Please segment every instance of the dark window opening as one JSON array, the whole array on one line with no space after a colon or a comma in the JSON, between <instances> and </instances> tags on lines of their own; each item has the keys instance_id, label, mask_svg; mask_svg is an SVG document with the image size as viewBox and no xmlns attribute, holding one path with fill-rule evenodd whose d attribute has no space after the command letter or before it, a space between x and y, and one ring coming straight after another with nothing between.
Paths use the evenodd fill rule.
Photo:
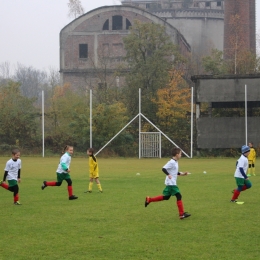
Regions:
<instances>
[{"instance_id":1,"label":"dark window opening","mask_svg":"<svg viewBox=\"0 0 260 260\"><path fill-rule=\"evenodd\" d=\"M103 30L109 30L109 19L107 19L104 24L103 26Z\"/></svg>"},{"instance_id":2,"label":"dark window opening","mask_svg":"<svg viewBox=\"0 0 260 260\"><path fill-rule=\"evenodd\" d=\"M206 7L210 7L210 2L206 2Z\"/></svg>"},{"instance_id":3,"label":"dark window opening","mask_svg":"<svg viewBox=\"0 0 260 260\"><path fill-rule=\"evenodd\" d=\"M126 30L128 30L131 25L130 21L126 18Z\"/></svg>"},{"instance_id":4,"label":"dark window opening","mask_svg":"<svg viewBox=\"0 0 260 260\"><path fill-rule=\"evenodd\" d=\"M221 2L219 0L217 3L217 6L221 6Z\"/></svg>"},{"instance_id":5,"label":"dark window opening","mask_svg":"<svg viewBox=\"0 0 260 260\"><path fill-rule=\"evenodd\" d=\"M199 3L198 2L194 2L194 7L199 7Z\"/></svg>"},{"instance_id":6,"label":"dark window opening","mask_svg":"<svg viewBox=\"0 0 260 260\"><path fill-rule=\"evenodd\" d=\"M112 19L112 30L122 30L123 28L122 29L123 25L123 17L121 16L115 15L117 16L113 16Z\"/></svg>"},{"instance_id":7,"label":"dark window opening","mask_svg":"<svg viewBox=\"0 0 260 260\"><path fill-rule=\"evenodd\" d=\"M148 4L150 3L146 4L146 9L149 9L150 8L150 4Z\"/></svg>"},{"instance_id":8,"label":"dark window opening","mask_svg":"<svg viewBox=\"0 0 260 260\"><path fill-rule=\"evenodd\" d=\"M79 44L79 58L85 59L83 58L88 58L88 45L86 44Z\"/></svg>"}]
</instances>

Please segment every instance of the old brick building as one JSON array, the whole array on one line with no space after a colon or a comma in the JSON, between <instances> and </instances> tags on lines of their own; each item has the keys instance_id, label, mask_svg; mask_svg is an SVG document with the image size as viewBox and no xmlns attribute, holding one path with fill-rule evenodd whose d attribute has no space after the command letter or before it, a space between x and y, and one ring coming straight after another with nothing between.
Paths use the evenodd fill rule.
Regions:
<instances>
[{"instance_id":1,"label":"old brick building","mask_svg":"<svg viewBox=\"0 0 260 260\"><path fill-rule=\"evenodd\" d=\"M180 51L184 55L190 52L190 47L186 40L178 31L178 30L161 18L142 9L131 6L104 6L91 11L81 16L73 21L61 30L60 35L60 70L62 83L69 82L75 88L84 90L89 88L93 85L107 83L107 78L110 78L110 83L113 79L115 70L120 66L126 69L123 58L125 54L123 42L123 38L129 34L129 27L133 24L135 19L148 23L154 23L164 25L167 33L170 37L173 43L179 46Z\"/></svg>"}]
</instances>

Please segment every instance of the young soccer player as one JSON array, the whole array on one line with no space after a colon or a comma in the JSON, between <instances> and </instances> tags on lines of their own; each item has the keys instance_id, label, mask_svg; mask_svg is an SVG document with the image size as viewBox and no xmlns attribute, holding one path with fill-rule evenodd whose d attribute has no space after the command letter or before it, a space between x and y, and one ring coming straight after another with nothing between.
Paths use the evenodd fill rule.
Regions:
<instances>
[{"instance_id":1,"label":"young soccer player","mask_svg":"<svg viewBox=\"0 0 260 260\"><path fill-rule=\"evenodd\" d=\"M248 172L247 176L250 177L251 175L252 172L253 176L255 176L255 169L256 153L255 148L253 146L253 142L249 142L250 152L248 156L248 166L249 164Z\"/></svg>"},{"instance_id":2,"label":"young soccer player","mask_svg":"<svg viewBox=\"0 0 260 260\"><path fill-rule=\"evenodd\" d=\"M182 200L182 196L179 189L177 185L177 176L179 175L183 176L188 174L187 172L183 173L178 171L178 161L181 157L182 153L181 149L174 147L172 151L172 159L165 164L162 169L162 171L166 174L165 183L166 187L163 191L163 195L158 196L154 197L149 197L147 196L145 200L145 207L147 207L151 202L155 202L165 200L169 200L171 196L176 196L177 201L177 205L179 213L179 219L183 219L188 217L192 215L184 211L184 208Z\"/></svg>"},{"instance_id":3,"label":"young soccer player","mask_svg":"<svg viewBox=\"0 0 260 260\"><path fill-rule=\"evenodd\" d=\"M250 148L249 146L243 145L241 149L241 152L242 154L236 163L236 168L234 176L236 181L237 187L233 192L233 195L230 202L238 202L235 200L237 200L240 194L240 192L245 190L251 188L252 185L246 174L248 167L248 160L247 158L250 152Z\"/></svg>"},{"instance_id":4,"label":"young soccer player","mask_svg":"<svg viewBox=\"0 0 260 260\"><path fill-rule=\"evenodd\" d=\"M94 155L94 150L93 148L89 148L87 151L87 153L89 157L89 174L90 180L88 190L84 192L87 193L91 193L92 191L93 181L94 179L96 183L99 191L101 193L103 192L102 189L99 179L99 171L97 159Z\"/></svg>"},{"instance_id":5,"label":"young soccer player","mask_svg":"<svg viewBox=\"0 0 260 260\"><path fill-rule=\"evenodd\" d=\"M70 174L70 169L71 157L73 153L73 146L66 145L63 150L63 154L64 153L60 159L57 170L56 169L57 178L57 182L53 181L44 181L41 187L43 191L47 186L61 186L61 185L64 179L66 181L68 185L67 189L68 189L69 200L74 200L79 198L73 194L72 182L69 172Z\"/></svg>"},{"instance_id":6,"label":"young soccer player","mask_svg":"<svg viewBox=\"0 0 260 260\"><path fill-rule=\"evenodd\" d=\"M9 191L13 192L14 204L15 205L22 205L19 201L19 188L18 183L20 183L21 170L21 166L20 151L17 149L13 149L12 152L12 158L7 161L4 171L5 170L4 176L2 181L0 181L0 186ZM8 184L5 183L5 182L7 178Z\"/></svg>"}]
</instances>

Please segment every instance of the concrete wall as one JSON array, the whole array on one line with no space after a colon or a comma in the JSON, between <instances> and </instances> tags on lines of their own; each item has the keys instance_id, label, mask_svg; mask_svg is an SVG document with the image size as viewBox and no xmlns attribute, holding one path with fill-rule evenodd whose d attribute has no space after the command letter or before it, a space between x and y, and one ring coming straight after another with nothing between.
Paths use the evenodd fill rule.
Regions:
<instances>
[{"instance_id":1,"label":"concrete wall","mask_svg":"<svg viewBox=\"0 0 260 260\"><path fill-rule=\"evenodd\" d=\"M218 76L212 76L204 75L192 76L192 80L195 84L195 89L196 117L197 139L197 148L237 148L246 143L245 130L245 117L211 117L211 113L208 117L201 117L200 113L201 107L201 102L205 103L224 102L220 105L233 105L229 107L234 107L239 104L234 102L245 102L245 85L247 85L247 101L255 101L249 104L259 107L260 99L260 74L256 74L254 75L242 75L238 76L234 75ZM248 140L253 142L257 146L260 142L260 117L251 117L247 117Z\"/></svg>"},{"instance_id":2,"label":"concrete wall","mask_svg":"<svg viewBox=\"0 0 260 260\"><path fill-rule=\"evenodd\" d=\"M247 85L247 101L260 101L260 75L255 75L255 79L251 77L243 78L215 78L217 79L212 78L198 79L195 84L195 98L197 103L202 102L226 102L245 101L245 85Z\"/></svg>"},{"instance_id":3,"label":"concrete wall","mask_svg":"<svg viewBox=\"0 0 260 260\"><path fill-rule=\"evenodd\" d=\"M238 148L245 144L245 118L200 118L196 120L197 128L197 142L198 148L234 148ZM258 117L247 117L248 125L248 142L251 140L256 148L260 143L260 121Z\"/></svg>"},{"instance_id":4,"label":"concrete wall","mask_svg":"<svg viewBox=\"0 0 260 260\"><path fill-rule=\"evenodd\" d=\"M210 10L206 9L198 10L194 9L186 10L156 11L152 12L162 18L166 19L166 21L175 27L184 37L190 45L193 53L199 56L204 55L210 54L212 48L215 48L219 50L223 51L224 25L224 10Z\"/></svg>"}]
</instances>

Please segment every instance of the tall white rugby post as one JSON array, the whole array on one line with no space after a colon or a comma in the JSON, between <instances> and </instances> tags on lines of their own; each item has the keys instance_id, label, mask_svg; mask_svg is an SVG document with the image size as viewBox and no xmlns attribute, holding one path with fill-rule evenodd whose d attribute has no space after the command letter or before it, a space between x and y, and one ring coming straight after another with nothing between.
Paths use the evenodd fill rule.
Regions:
<instances>
[{"instance_id":1,"label":"tall white rugby post","mask_svg":"<svg viewBox=\"0 0 260 260\"><path fill-rule=\"evenodd\" d=\"M42 157L44 157L44 92L42 89Z\"/></svg>"},{"instance_id":2,"label":"tall white rugby post","mask_svg":"<svg viewBox=\"0 0 260 260\"><path fill-rule=\"evenodd\" d=\"M141 88L139 88L139 160L141 157Z\"/></svg>"},{"instance_id":3,"label":"tall white rugby post","mask_svg":"<svg viewBox=\"0 0 260 260\"><path fill-rule=\"evenodd\" d=\"M248 135L247 130L248 132L247 125L247 85L245 85L245 145L247 145Z\"/></svg>"},{"instance_id":4,"label":"tall white rugby post","mask_svg":"<svg viewBox=\"0 0 260 260\"><path fill-rule=\"evenodd\" d=\"M92 148L92 89L90 89L90 148Z\"/></svg>"},{"instance_id":5,"label":"tall white rugby post","mask_svg":"<svg viewBox=\"0 0 260 260\"><path fill-rule=\"evenodd\" d=\"M193 102L193 92L194 88L192 86L191 91L191 151L190 158L193 158L193 105L194 107Z\"/></svg>"}]
</instances>

